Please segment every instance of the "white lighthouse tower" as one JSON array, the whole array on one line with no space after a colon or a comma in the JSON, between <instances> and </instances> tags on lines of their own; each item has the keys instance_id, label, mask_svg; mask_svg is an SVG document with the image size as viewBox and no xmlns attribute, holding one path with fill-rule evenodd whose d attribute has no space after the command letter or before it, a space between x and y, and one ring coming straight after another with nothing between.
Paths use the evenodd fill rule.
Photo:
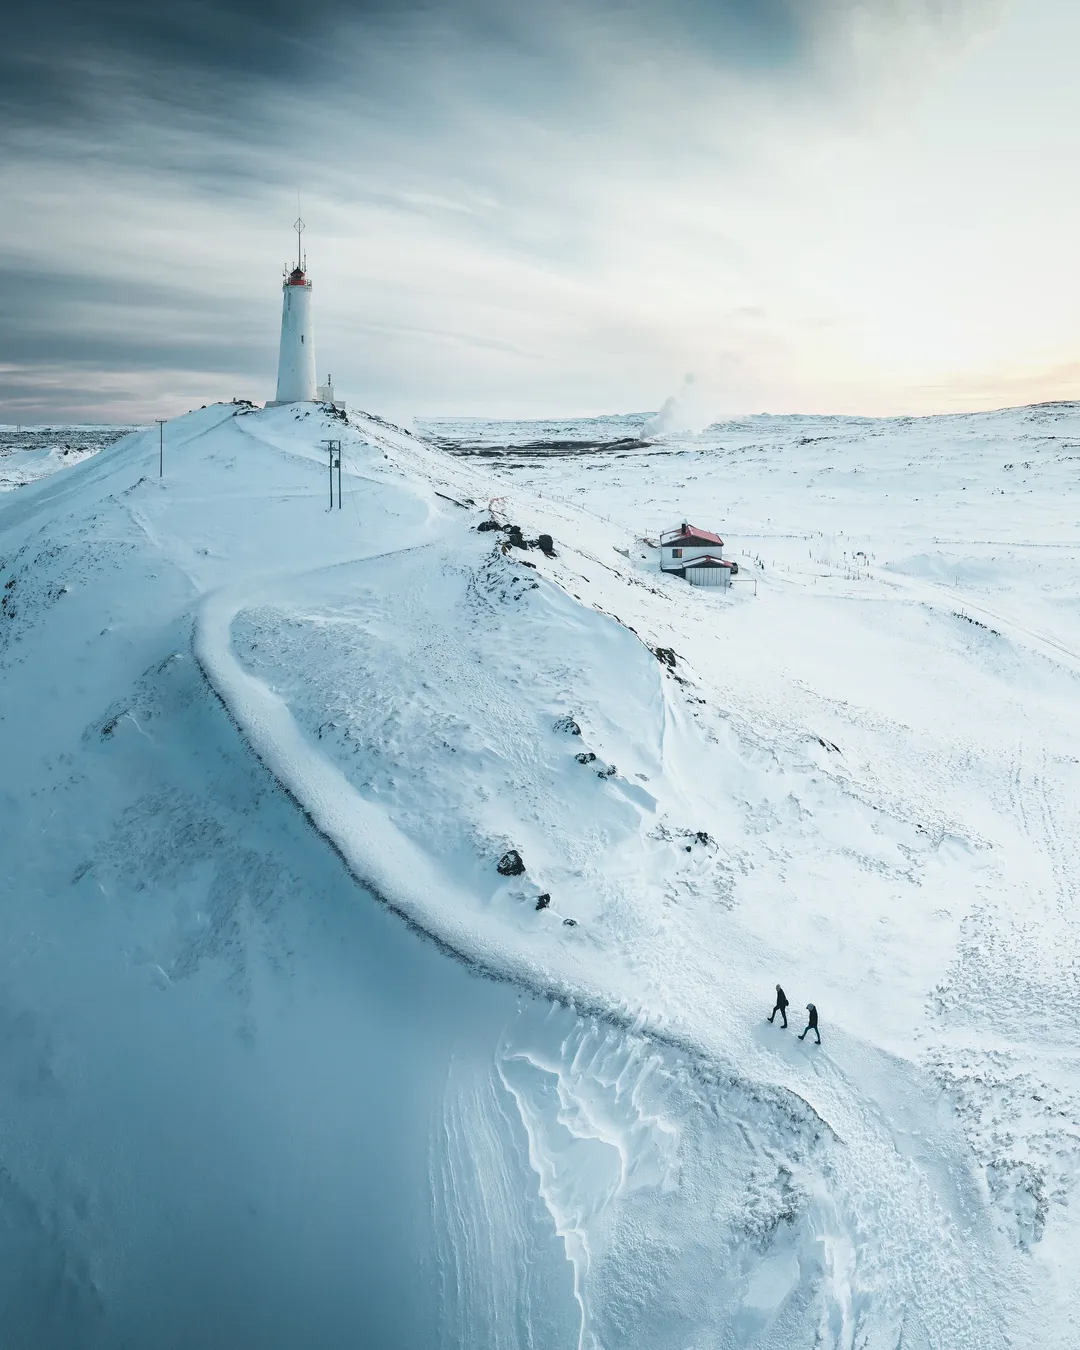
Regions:
<instances>
[{"instance_id":1,"label":"white lighthouse tower","mask_svg":"<svg viewBox=\"0 0 1080 1350\"><path fill-rule=\"evenodd\" d=\"M300 245L304 223L298 215L295 225L298 238L297 262L294 268L285 278L283 284L283 305L277 385L275 405L317 400L317 387L312 318L312 285L306 274L306 258Z\"/></svg>"}]
</instances>

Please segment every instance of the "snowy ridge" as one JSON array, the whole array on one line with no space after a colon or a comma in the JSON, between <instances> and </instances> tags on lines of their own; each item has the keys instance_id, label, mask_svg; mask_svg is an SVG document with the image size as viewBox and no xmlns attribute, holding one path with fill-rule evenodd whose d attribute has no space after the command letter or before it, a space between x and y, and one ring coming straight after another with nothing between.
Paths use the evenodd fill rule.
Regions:
<instances>
[{"instance_id":1,"label":"snowy ridge","mask_svg":"<svg viewBox=\"0 0 1080 1350\"><path fill-rule=\"evenodd\" d=\"M286 706L260 681L247 674L232 656L229 631L238 606L217 596L201 610L195 626L194 651L203 673L260 759L298 803L317 830L331 842L353 872L384 900L434 936L440 930L446 945L459 953L468 947L467 930L453 922L437 924L425 898L440 890L449 904L463 907L465 895L446 894L446 883L432 867L427 858L382 815L366 806L332 763L312 750L291 718ZM494 972L501 966L495 953L482 949L482 962Z\"/></svg>"}]
</instances>

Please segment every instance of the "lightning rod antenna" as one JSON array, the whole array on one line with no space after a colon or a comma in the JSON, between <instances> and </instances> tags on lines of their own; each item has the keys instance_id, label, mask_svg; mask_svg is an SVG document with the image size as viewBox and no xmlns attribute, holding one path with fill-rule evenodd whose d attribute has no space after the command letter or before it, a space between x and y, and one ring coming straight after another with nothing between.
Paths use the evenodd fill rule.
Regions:
<instances>
[{"instance_id":1,"label":"lightning rod antenna","mask_svg":"<svg viewBox=\"0 0 1080 1350\"><path fill-rule=\"evenodd\" d=\"M296 265L298 269L305 270L302 252L302 244L301 237L303 231L306 227L300 212L300 193L298 189L298 217L294 224L297 234L298 240Z\"/></svg>"}]
</instances>

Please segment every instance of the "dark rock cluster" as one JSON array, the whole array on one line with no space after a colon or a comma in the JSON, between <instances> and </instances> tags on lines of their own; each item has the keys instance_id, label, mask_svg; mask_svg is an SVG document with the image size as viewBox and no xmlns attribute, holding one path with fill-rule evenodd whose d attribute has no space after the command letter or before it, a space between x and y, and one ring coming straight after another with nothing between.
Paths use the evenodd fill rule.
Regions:
<instances>
[{"instance_id":1,"label":"dark rock cluster","mask_svg":"<svg viewBox=\"0 0 1080 1350\"><path fill-rule=\"evenodd\" d=\"M519 852L515 849L509 849L500 859L497 865L497 870L500 875L507 876L515 876L523 874L525 870L525 865Z\"/></svg>"},{"instance_id":2,"label":"dark rock cluster","mask_svg":"<svg viewBox=\"0 0 1080 1350\"><path fill-rule=\"evenodd\" d=\"M480 532L498 531L506 535L504 548L511 547L523 550L538 548L548 557L556 557L552 535L542 533L534 540L526 539L519 525L512 523L502 523L492 518L479 523L476 528Z\"/></svg>"}]
</instances>

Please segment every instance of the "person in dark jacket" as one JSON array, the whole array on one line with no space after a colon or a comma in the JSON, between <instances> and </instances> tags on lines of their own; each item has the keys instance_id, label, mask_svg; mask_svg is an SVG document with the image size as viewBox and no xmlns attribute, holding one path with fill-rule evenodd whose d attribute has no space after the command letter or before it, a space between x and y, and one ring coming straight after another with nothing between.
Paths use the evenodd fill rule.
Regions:
<instances>
[{"instance_id":1,"label":"person in dark jacket","mask_svg":"<svg viewBox=\"0 0 1080 1350\"><path fill-rule=\"evenodd\" d=\"M776 988L776 1002L772 1013L768 1019L771 1024L774 1020L777 1011L782 1015L782 1028L786 1030L788 1025L786 1011L789 1002L781 986L777 983Z\"/></svg>"},{"instance_id":2,"label":"person in dark jacket","mask_svg":"<svg viewBox=\"0 0 1080 1350\"><path fill-rule=\"evenodd\" d=\"M806 1005L808 1013L808 1024L803 1033L800 1034L799 1039L803 1040L810 1030L814 1030L818 1045L822 1044L818 1027L818 1015L816 1007L812 1002Z\"/></svg>"}]
</instances>

